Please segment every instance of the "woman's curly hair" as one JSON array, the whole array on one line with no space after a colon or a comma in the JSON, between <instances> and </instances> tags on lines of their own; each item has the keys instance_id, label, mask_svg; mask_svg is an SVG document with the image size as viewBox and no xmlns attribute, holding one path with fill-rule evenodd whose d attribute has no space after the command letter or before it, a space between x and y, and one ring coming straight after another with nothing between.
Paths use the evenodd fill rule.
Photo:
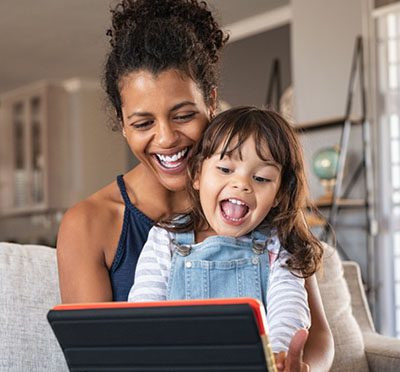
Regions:
<instances>
[{"instance_id":1,"label":"woman's curly hair","mask_svg":"<svg viewBox=\"0 0 400 372\"><path fill-rule=\"evenodd\" d=\"M118 122L113 129L119 130L122 117L120 89L121 79L131 72L141 70L147 70L156 75L168 69L176 69L182 71L195 81L202 92L206 103L210 104L211 91L217 84L217 64L221 50L228 39L227 35L223 33L204 1L190 0L122 0L112 11L112 27L106 32L110 39L111 49L107 57L103 79L106 92L116 112Z\"/></svg>"}]
</instances>

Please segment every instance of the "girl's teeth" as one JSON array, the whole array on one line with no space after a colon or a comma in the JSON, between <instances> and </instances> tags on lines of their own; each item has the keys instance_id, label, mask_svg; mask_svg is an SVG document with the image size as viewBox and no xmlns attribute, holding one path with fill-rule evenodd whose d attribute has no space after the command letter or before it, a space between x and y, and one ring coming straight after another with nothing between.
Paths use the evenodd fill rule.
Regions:
<instances>
[{"instance_id":1,"label":"girl's teeth","mask_svg":"<svg viewBox=\"0 0 400 372\"><path fill-rule=\"evenodd\" d=\"M227 200L233 204L241 205L245 205L245 203L241 202L242 201L235 199L231 199L231 198Z\"/></svg>"}]
</instances>

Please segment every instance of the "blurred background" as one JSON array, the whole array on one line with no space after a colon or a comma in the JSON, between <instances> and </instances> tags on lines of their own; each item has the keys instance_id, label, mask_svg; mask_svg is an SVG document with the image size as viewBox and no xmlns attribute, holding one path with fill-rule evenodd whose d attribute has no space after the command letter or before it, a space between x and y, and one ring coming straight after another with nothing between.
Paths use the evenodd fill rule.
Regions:
<instances>
[{"instance_id":1,"label":"blurred background","mask_svg":"<svg viewBox=\"0 0 400 372\"><path fill-rule=\"evenodd\" d=\"M268 105L280 110L296 128L304 145L311 196L323 216L308 215L310 224L320 238L333 242L334 237L325 231L328 222L335 228L338 249L343 259L355 260L361 265L364 282L377 325L383 334L400 336L400 2L394 0L208 0L212 9L231 36L222 61L219 95L222 109L235 105ZM58 225L66 209L122 174L135 163L120 134L108 129L112 118L101 85L102 70L108 48L108 39L105 34L110 24L110 7L116 1L104 0L36 0L1 0L0 9L0 241L55 245Z\"/></svg>"}]
</instances>

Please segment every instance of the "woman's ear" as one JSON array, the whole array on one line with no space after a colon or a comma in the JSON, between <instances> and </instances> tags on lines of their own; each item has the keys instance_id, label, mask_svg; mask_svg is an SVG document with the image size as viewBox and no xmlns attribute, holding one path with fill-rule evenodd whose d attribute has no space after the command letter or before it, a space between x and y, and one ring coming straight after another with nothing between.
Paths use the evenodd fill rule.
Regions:
<instances>
[{"instance_id":1,"label":"woman's ear","mask_svg":"<svg viewBox=\"0 0 400 372\"><path fill-rule=\"evenodd\" d=\"M209 115L210 120L211 120L215 117L217 108L217 88L215 87L211 89L210 96Z\"/></svg>"},{"instance_id":2,"label":"woman's ear","mask_svg":"<svg viewBox=\"0 0 400 372\"><path fill-rule=\"evenodd\" d=\"M122 133L123 137L127 138L126 137L126 132L124 126L122 126Z\"/></svg>"}]
</instances>

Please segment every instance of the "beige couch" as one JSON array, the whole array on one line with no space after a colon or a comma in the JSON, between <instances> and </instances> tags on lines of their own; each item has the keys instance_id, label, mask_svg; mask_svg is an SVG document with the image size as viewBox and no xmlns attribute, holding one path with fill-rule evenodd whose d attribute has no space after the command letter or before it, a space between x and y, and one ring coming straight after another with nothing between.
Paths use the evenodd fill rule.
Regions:
<instances>
[{"instance_id":1,"label":"beige couch","mask_svg":"<svg viewBox=\"0 0 400 372\"><path fill-rule=\"evenodd\" d=\"M46 320L46 315L49 308L60 302L58 286L55 249L41 246L0 243L0 372L66 371L67 368L61 351ZM400 371L400 341L378 335L374 329L361 287L359 270L357 264L349 262L342 265L335 251L328 251L325 258L324 275L319 278L321 292L335 340L336 352L332 371L350 372L365 371Z\"/></svg>"}]
</instances>

